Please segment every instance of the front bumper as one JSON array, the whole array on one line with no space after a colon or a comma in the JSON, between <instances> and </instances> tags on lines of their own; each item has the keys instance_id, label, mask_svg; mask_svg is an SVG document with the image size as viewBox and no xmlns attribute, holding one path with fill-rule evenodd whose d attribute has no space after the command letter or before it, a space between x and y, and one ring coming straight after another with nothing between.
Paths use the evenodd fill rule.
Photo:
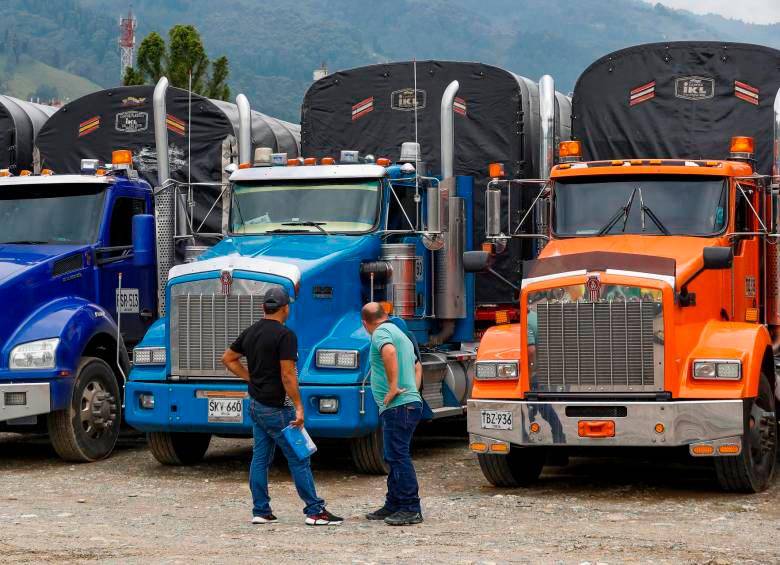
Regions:
<instances>
[{"instance_id":1,"label":"front bumper","mask_svg":"<svg viewBox=\"0 0 780 565\"><path fill-rule=\"evenodd\" d=\"M243 421L234 423L217 423L208 421L208 399L203 397L205 392L215 393L226 391L233 393L246 392L248 386L241 382L204 383L164 382L147 382L130 380L126 386L125 421L134 428L146 432L192 432L234 435L252 435L252 426L248 395L243 401ZM314 386L300 385L299 389L304 407L306 430L314 437L346 438L363 436L373 431L379 424L378 411L369 386L352 385L338 386ZM319 398L334 399L338 401L338 410L334 413L319 413ZM140 399L141 394L154 396L154 408L141 408Z\"/></svg>"},{"instance_id":2,"label":"front bumper","mask_svg":"<svg viewBox=\"0 0 780 565\"><path fill-rule=\"evenodd\" d=\"M472 399L468 401L468 429L473 441L495 441L520 446L553 446L557 445L576 446L682 446L704 441L711 442L743 435L744 409L742 400L679 401L673 402L534 402ZM581 437L580 432L580 421L614 421L614 435L610 437ZM513 429L487 429L483 427L482 413L486 410L511 412ZM624 412L625 416L615 416Z\"/></svg>"},{"instance_id":3,"label":"front bumper","mask_svg":"<svg viewBox=\"0 0 780 565\"><path fill-rule=\"evenodd\" d=\"M6 421L49 413L51 409L50 383L15 383L13 384L0 384L0 421Z\"/></svg>"}]
</instances>

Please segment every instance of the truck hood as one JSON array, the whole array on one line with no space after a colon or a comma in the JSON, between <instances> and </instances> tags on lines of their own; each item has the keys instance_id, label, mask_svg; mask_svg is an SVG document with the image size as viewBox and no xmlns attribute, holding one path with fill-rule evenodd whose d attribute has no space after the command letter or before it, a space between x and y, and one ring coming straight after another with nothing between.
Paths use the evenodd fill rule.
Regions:
<instances>
[{"instance_id":1,"label":"truck hood","mask_svg":"<svg viewBox=\"0 0 780 565\"><path fill-rule=\"evenodd\" d=\"M68 245L36 245L2 244L0 248L0 286L11 278L50 260L69 255L80 249L80 246Z\"/></svg>"},{"instance_id":2,"label":"truck hood","mask_svg":"<svg viewBox=\"0 0 780 565\"><path fill-rule=\"evenodd\" d=\"M614 236L572 238L552 240L548 243L538 258L543 259L597 251L628 254L650 257L657 257L675 260L676 279L685 278L699 268L702 263L703 248L710 246L717 245L722 241L710 238L679 236L657 236L618 235Z\"/></svg>"}]
</instances>

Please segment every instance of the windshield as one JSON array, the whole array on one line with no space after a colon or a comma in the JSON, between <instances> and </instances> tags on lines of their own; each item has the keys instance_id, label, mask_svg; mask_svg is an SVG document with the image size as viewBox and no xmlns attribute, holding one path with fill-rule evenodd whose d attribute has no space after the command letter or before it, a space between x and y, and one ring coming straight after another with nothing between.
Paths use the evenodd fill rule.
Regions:
<instances>
[{"instance_id":1,"label":"windshield","mask_svg":"<svg viewBox=\"0 0 780 565\"><path fill-rule=\"evenodd\" d=\"M87 244L95 241L100 221L106 186L101 184L48 184L44 185L20 185L0 187L0 243L43 244Z\"/></svg>"},{"instance_id":2,"label":"windshield","mask_svg":"<svg viewBox=\"0 0 780 565\"><path fill-rule=\"evenodd\" d=\"M554 232L560 236L580 236L617 234L680 235L705 236L722 232L726 224L726 217L728 186L725 179L690 175L616 175L573 178L556 181L554 197Z\"/></svg>"},{"instance_id":3,"label":"windshield","mask_svg":"<svg viewBox=\"0 0 780 565\"><path fill-rule=\"evenodd\" d=\"M321 178L312 180L278 181L271 183L242 183L234 185L231 218L231 232L238 234L281 233L310 233L363 233L371 230L376 223L379 206L379 180L336 180L324 182Z\"/></svg>"}]
</instances>

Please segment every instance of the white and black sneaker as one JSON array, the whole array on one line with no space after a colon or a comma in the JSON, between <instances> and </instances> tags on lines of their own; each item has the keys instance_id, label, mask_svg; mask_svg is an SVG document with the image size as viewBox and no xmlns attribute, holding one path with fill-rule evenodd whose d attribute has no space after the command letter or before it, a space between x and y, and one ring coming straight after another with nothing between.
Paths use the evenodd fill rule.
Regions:
<instances>
[{"instance_id":1,"label":"white and black sneaker","mask_svg":"<svg viewBox=\"0 0 780 565\"><path fill-rule=\"evenodd\" d=\"M277 517L271 513L266 515L260 516L254 516L252 519L252 524L262 524L273 523L278 521Z\"/></svg>"},{"instance_id":2,"label":"white and black sneaker","mask_svg":"<svg viewBox=\"0 0 780 565\"><path fill-rule=\"evenodd\" d=\"M314 526L339 525L343 523L343 518L334 515L324 509L321 513L315 515L307 516L305 522L307 525Z\"/></svg>"}]
</instances>

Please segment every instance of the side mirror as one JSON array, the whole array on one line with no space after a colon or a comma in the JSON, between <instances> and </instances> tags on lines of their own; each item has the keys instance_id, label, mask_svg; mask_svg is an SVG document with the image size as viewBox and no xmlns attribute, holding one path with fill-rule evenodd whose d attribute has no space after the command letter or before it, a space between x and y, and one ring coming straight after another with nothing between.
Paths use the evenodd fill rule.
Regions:
<instances>
[{"instance_id":1,"label":"side mirror","mask_svg":"<svg viewBox=\"0 0 780 565\"><path fill-rule=\"evenodd\" d=\"M136 214L132 219L133 264L138 267L144 267L153 266L156 262L155 242L156 236L155 216L148 214Z\"/></svg>"},{"instance_id":2,"label":"side mirror","mask_svg":"<svg viewBox=\"0 0 780 565\"><path fill-rule=\"evenodd\" d=\"M239 167L234 163L230 163L224 168L224 172L229 176L230 175L239 169Z\"/></svg>"},{"instance_id":3,"label":"side mirror","mask_svg":"<svg viewBox=\"0 0 780 565\"><path fill-rule=\"evenodd\" d=\"M490 264L491 255L485 251L467 251L463 253L463 264L465 272L473 273L486 271Z\"/></svg>"},{"instance_id":4,"label":"side mirror","mask_svg":"<svg viewBox=\"0 0 780 565\"><path fill-rule=\"evenodd\" d=\"M708 270L718 270L731 269L733 262L733 249L730 247L705 247L703 250L703 269Z\"/></svg>"}]
</instances>

